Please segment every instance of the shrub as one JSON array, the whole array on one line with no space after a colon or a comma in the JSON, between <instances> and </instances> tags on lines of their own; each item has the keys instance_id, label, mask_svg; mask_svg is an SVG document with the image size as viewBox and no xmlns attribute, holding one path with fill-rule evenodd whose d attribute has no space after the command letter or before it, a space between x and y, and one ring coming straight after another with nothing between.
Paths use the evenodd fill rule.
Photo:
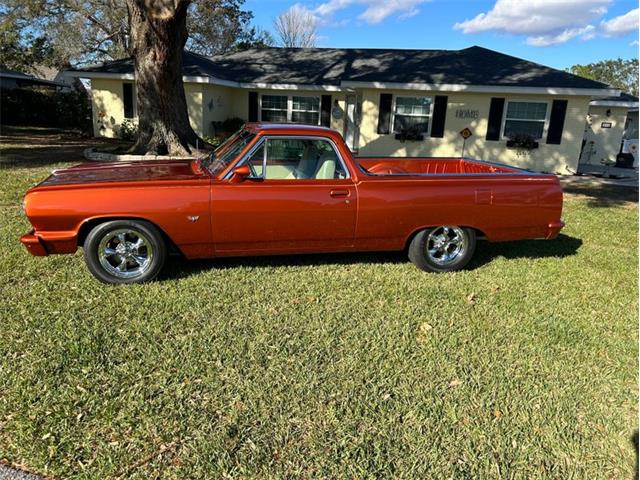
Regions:
<instances>
[{"instance_id":1,"label":"shrub","mask_svg":"<svg viewBox=\"0 0 640 480\"><path fill-rule=\"evenodd\" d=\"M119 130L119 136L122 140L131 141L135 140L138 135L138 125L129 119L125 119L122 123Z\"/></svg>"},{"instance_id":2,"label":"shrub","mask_svg":"<svg viewBox=\"0 0 640 480\"><path fill-rule=\"evenodd\" d=\"M88 134L92 131L91 106L86 91L82 90L74 90L67 92L63 92L47 90L29 89L22 89L2 90L0 98L0 112L2 124L13 125L22 125L50 127L77 128Z\"/></svg>"},{"instance_id":3,"label":"shrub","mask_svg":"<svg viewBox=\"0 0 640 480\"><path fill-rule=\"evenodd\" d=\"M203 135L203 140L215 147L218 147L224 140L225 139L220 136L215 136Z\"/></svg>"}]
</instances>

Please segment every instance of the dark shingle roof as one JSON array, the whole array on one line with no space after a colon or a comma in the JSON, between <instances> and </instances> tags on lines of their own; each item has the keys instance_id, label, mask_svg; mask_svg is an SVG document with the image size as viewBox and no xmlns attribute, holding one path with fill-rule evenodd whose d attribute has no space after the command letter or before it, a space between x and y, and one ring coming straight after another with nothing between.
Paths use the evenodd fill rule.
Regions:
<instances>
[{"instance_id":1,"label":"dark shingle roof","mask_svg":"<svg viewBox=\"0 0 640 480\"><path fill-rule=\"evenodd\" d=\"M38 78L32 75L22 73L18 71L7 69L0 69L0 78L7 78L12 79L16 81L21 85L44 85L48 86L69 87L65 83L49 80Z\"/></svg>"},{"instance_id":2,"label":"dark shingle roof","mask_svg":"<svg viewBox=\"0 0 640 480\"><path fill-rule=\"evenodd\" d=\"M593 101L606 101L611 102L630 103L634 103L632 102L639 103L639 98L625 92L621 92L620 96L612 96L597 98Z\"/></svg>"},{"instance_id":3,"label":"dark shingle roof","mask_svg":"<svg viewBox=\"0 0 640 480\"><path fill-rule=\"evenodd\" d=\"M569 73L481 47L475 46L460 50L419 50L318 48L310 49L280 48L251 49L208 58L186 51L183 58L183 74L190 76L208 76L223 80L246 83L268 83L312 85L338 85L345 81L473 85L492 86L605 89L610 87L602 83L580 77ZM133 73L132 60L127 59L78 70L99 73Z\"/></svg>"}]
</instances>

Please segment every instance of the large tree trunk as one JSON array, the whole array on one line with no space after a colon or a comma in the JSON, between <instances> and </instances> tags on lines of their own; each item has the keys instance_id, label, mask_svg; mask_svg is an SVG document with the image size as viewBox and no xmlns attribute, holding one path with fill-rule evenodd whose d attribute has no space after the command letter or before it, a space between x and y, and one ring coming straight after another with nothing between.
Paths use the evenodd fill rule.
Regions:
<instances>
[{"instance_id":1,"label":"large tree trunk","mask_svg":"<svg viewBox=\"0 0 640 480\"><path fill-rule=\"evenodd\" d=\"M198 143L203 144L190 125L182 77L182 54L188 35L186 26L187 12L190 0L127 0L131 38L130 45L135 64L139 134L131 152L139 154L167 154L177 156L190 155L196 148Z\"/></svg>"}]
</instances>

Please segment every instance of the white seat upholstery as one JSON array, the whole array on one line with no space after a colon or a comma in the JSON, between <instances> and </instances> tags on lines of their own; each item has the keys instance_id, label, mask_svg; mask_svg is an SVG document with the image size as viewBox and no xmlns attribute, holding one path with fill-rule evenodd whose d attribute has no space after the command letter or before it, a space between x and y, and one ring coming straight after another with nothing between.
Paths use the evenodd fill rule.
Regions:
<instances>
[{"instance_id":1,"label":"white seat upholstery","mask_svg":"<svg viewBox=\"0 0 640 480\"><path fill-rule=\"evenodd\" d=\"M294 174L298 179L312 178L315 171L316 171L318 162L318 151L314 143L309 143L305 148Z\"/></svg>"},{"instance_id":2,"label":"white seat upholstery","mask_svg":"<svg viewBox=\"0 0 640 480\"><path fill-rule=\"evenodd\" d=\"M320 179L333 179L335 175L336 167L336 155L334 151L329 151L323 153L320 158L313 178Z\"/></svg>"}]
</instances>

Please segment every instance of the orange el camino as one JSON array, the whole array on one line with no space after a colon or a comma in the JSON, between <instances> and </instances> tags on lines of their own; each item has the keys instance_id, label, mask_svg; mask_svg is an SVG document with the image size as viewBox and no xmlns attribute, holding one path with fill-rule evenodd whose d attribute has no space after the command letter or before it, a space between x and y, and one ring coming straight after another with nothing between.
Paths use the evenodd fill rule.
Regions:
<instances>
[{"instance_id":1,"label":"orange el camino","mask_svg":"<svg viewBox=\"0 0 640 480\"><path fill-rule=\"evenodd\" d=\"M444 272L462 269L474 254L478 236L491 242L535 238L554 239L562 228L562 191L557 177L465 158L354 158L338 132L325 128L300 125L247 124L206 159L83 164L58 171L25 194L24 209L34 229L20 239L32 255L73 253L82 246L87 265L96 278L107 283L131 283L151 280L159 273L169 252L179 253L187 259L215 257L336 252L406 250L412 262L425 271Z\"/></svg>"}]
</instances>

